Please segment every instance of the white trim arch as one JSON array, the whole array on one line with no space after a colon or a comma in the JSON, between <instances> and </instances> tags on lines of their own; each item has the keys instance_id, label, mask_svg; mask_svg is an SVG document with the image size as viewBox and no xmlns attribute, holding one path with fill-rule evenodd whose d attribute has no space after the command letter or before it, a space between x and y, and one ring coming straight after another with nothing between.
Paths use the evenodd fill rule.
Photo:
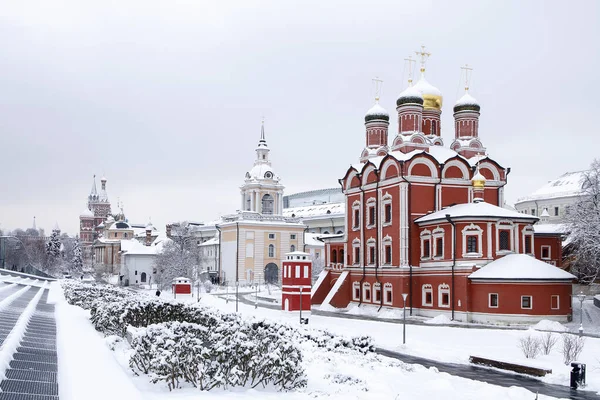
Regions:
<instances>
[{"instance_id":1,"label":"white trim arch","mask_svg":"<svg viewBox=\"0 0 600 400\"><path fill-rule=\"evenodd\" d=\"M367 181L368 178L371 173L374 173L377 179L377 177L376 168L372 165L368 165L368 166L364 168L361 174L362 179L361 180L361 185L364 186L368 184Z\"/></svg>"},{"instance_id":2,"label":"white trim arch","mask_svg":"<svg viewBox=\"0 0 600 400\"><path fill-rule=\"evenodd\" d=\"M416 158L411 161L408 170L408 175L412 177L412 170L414 166L422 164L427 166L430 170L431 174L430 177L437 178L438 178L438 174L437 167L432 160L423 156L421 156Z\"/></svg>"},{"instance_id":3,"label":"white trim arch","mask_svg":"<svg viewBox=\"0 0 600 400\"><path fill-rule=\"evenodd\" d=\"M397 161L393 159L389 159L385 161L385 162L380 168L380 175L382 179L383 180L387 173L388 169L392 167L392 166L395 167L396 171L396 176L391 178L386 178L388 179L392 179L400 176L400 168Z\"/></svg>"},{"instance_id":4,"label":"white trim arch","mask_svg":"<svg viewBox=\"0 0 600 400\"><path fill-rule=\"evenodd\" d=\"M448 162L444 165L444 169L442 171L442 178L447 179L463 179L467 180L470 179L470 174L469 169L464 163L460 161L455 159ZM458 167L462 173L463 177L461 178L450 178L446 177L446 173L449 168L450 167Z\"/></svg>"},{"instance_id":5,"label":"white trim arch","mask_svg":"<svg viewBox=\"0 0 600 400\"><path fill-rule=\"evenodd\" d=\"M462 257L482 257L483 253L482 244L482 238L483 232L482 228L472 223L471 224L463 228L461 232L462 236ZM476 253L467 253L467 236L476 236L478 240L478 245Z\"/></svg>"},{"instance_id":6,"label":"white trim arch","mask_svg":"<svg viewBox=\"0 0 600 400\"><path fill-rule=\"evenodd\" d=\"M491 172L493 176L493 180L498 181L500 180L500 174L496 166L489 162L484 161L479 163L479 168L480 170L484 169L488 169Z\"/></svg>"},{"instance_id":7,"label":"white trim arch","mask_svg":"<svg viewBox=\"0 0 600 400\"><path fill-rule=\"evenodd\" d=\"M346 189L347 190L351 189L351 183L353 178L356 177L358 178L358 172L354 170L352 170L349 174L347 178L346 177L345 185L344 185ZM359 180L360 182L360 179Z\"/></svg>"}]
</instances>

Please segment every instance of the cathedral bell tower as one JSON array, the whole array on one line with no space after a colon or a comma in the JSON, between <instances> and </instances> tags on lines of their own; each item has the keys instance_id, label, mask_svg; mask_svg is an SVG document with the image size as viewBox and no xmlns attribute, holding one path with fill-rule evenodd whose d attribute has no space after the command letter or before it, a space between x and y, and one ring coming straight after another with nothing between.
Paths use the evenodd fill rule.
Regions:
<instances>
[{"instance_id":1,"label":"cathedral bell tower","mask_svg":"<svg viewBox=\"0 0 600 400\"><path fill-rule=\"evenodd\" d=\"M365 162L372 157L385 155L388 151L388 138L389 114L379 103L379 97L382 80L375 78L374 80L376 87L375 105L367 111L365 116L366 138L366 146L361 155L360 161Z\"/></svg>"},{"instance_id":2,"label":"cathedral bell tower","mask_svg":"<svg viewBox=\"0 0 600 400\"><path fill-rule=\"evenodd\" d=\"M284 187L280 182L280 177L275 174L272 168L269 156L270 150L267 145L264 128L264 119L261 128L261 134L258 145L256 149L256 157L252 169L246 173L244 184L240 187L241 193L241 210L255 212L267 215L281 215L283 210L283 191Z\"/></svg>"}]
</instances>

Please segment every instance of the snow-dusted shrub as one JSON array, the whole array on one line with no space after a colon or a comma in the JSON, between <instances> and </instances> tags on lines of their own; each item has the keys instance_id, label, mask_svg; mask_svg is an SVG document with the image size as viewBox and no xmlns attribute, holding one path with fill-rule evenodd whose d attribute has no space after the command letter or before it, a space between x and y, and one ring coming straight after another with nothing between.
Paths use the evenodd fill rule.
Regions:
<instances>
[{"instance_id":1,"label":"snow-dusted shrub","mask_svg":"<svg viewBox=\"0 0 600 400\"><path fill-rule=\"evenodd\" d=\"M372 338L368 336L360 336L349 339L336 335L324 330L317 331L316 329L312 331L305 331L301 338L312 341L317 347L324 348L328 350L337 350L344 349L355 350L364 354L366 353L375 351L375 347Z\"/></svg>"},{"instance_id":2,"label":"snow-dusted shrub","mask_svg":"<svg viewBox=\"0 0 600 400\"><path fill-rule=\"evenodd\" d=\"M152 382L165 382L171 391L178 386L181 381L187 382L203 390L208 390L218 387L256 386L273 384L283 390L289 390L305 386L306 380L301 363L302 359L300 350L287 338L269 329L257 329L239 318L224 321L213 330L197 324L174 322L152 325L146 328L138 329L133 336L131 345L133 350L129 365L135 373L149 374Z\"/></svg>"},{"instance_id":3,"label":"snow-dusted shrub","mask_svg":"<svg viewBox=\"0 0 600 400\"><path fill-rule=\"evenodd\" d=\"M211 293L213 291L214 285L210 282L212 281L208 280L203 283L204 289L206 293Z\"/></svg>"},{"instance_id":4,"label":"snow-dusted shrub","mask_svg":"<svg viewBox=\"0 0 600 400\"><path fill-rule=\"evenodd\" d=\"M135 294L123 289L109 285L93 284L85 283L74 280L69 280L61 282L65 297L68 303L74 305L87 309L91 309L94 303L100 301L98 302L106 303L128 298L133 298Z\"/></svg>"},{"instance_id":5,"label":"snow-dusted shrub","mask_svg":"<svg viewBox=\"0 0 600 400\"><path fill-rule=\"evenodd\" d=\"M585 342L585 337L566 333L562 335L563 342L562 345L563 361L565 365L569 365L571 362L576 361L579 357L583 349Z\"/></svg>"},{"instance_id":6,"label":"snow-dusted shrub","mask_svg":"<svg viewBox=\"0 0 600 400\"><path fill-rule=\"evenodd\" d=\"M539 354L541 350L541 341L537 338L531 335L529 335L519 339L519 347L522 351L526 358L536 358Z\"/></svg>"},{"instance_id":7,"label":"snow-dusted shrub","mask_svg":"<svg viewBox=\"0 0 600 400\"><path fill-rule=\"evenodd\" d=\"M540 341L541 341L541 347L544 355L548 355L551 351L558 340L558 336L554 334L551 332L546 332L542 337Z\"/></svg>"}]
</instances>

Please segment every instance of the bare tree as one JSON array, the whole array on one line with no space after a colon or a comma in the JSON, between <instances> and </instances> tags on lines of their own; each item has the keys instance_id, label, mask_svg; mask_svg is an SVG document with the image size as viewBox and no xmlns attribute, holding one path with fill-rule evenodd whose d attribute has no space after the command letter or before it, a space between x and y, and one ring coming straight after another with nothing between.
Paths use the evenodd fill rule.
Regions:
<instances>
[{"instance_id":1,"label":"bare tree","mask_svg":"<svg viewBox=\"0 0 600 400\"><path fill-rule=\"evenodd\" d=\"M175 277L185 277L193 279L195 269L197 268L197 259L193 253L184 248L181 248L176 242L170 241L164 244L164 246L161 253L157 255L154 265L157 271L157 284L162 288L167 287Z\"/></svg>"},{"instance_id":2,"label":"bare tree","mask_svg":"<svg viewBox=\"0 0 600 400\"><path fill-rule=\"evenodd\" d=\"M541 348L541 344L540 340L535 337L530 335L519 339L519 347L522 351L526 358L535 358L539 355Z\"/></svg>"},{"instance_id":3,"label":"bare tree","mask_svg":"<svg viewBox=\"0 0 600 400\"><path fill-rule=\"evenodd\" d=\"M565 365L569 365L572 362L578 359L583 349L585 342L585 337L572 334L562 334L563 342L562 350L563 354L563 361Z\"/></svg>"},{"instance_id":4,"label":"bare tree","mask_svg":"<svg viewBox=\"0 0 600 400\"><path fill-rule=\"evenodd\" d=\"M549 354L556 343L558 339L558 335L555 335L551 332L547 332L542 336L541 343L542 350L545 356Z\"/></svg>"},{"instance_id":5,"label":"bare tree","mask_svg":"<svg viewBox=\"0 0 600 400\"><path fill-rule=\"evenodd\" d=\"M582 194L576 203L570 206L567 212L566 217L570 227L570 233L572 240L572 251L571 270L578 278L580 283L587 284L592 283L600 277L600 160L596 159L592 163L589 171L584 174L582 185Z\"/></svg>"}]
</instances>

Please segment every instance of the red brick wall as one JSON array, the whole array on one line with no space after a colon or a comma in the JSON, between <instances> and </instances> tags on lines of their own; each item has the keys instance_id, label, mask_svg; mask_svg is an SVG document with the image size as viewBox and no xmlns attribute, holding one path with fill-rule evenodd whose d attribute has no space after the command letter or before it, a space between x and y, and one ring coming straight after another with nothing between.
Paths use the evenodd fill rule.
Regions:
<instances>
[{"instance_id":1,"label":"red brick wall","mask_svg":"<svg viewBox=\"0 0 600 400\"><path fill-rule=\"evenodd\" d=\"M540 260L547 262L550 261L554 263L558 267L562 267L562 240L560 235L554 236L546 236L534 235L534 249L535 257ZM550 246L550 260L542 259L542 246Z\"/></svg>"}]
</instances>

